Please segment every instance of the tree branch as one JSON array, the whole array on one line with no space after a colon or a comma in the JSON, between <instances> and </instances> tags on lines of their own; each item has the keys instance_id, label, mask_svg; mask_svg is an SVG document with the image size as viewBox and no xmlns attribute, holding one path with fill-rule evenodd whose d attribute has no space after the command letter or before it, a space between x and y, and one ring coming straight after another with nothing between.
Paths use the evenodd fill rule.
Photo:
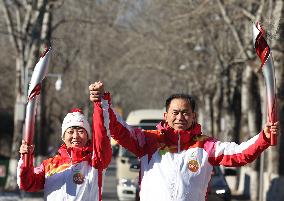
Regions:
<instances>
[{"instance_id":1,"label":"tree branch","mask_svg":"<svg viewBox=\"0 0 284 201\"><path fill-rule=\"evenodd\" d=\"M26 10L26 14L22 25L21 31L24 33L28 33L29 28L31 19L32 11L32 7L31 5L27 5L25 6Z\"/></svg>"},{"instance_id":2,"label":"tree branch","mask_svg":"<svg viewBox=\"0 0 284 201\"><path fill-rule=\"evenodd\" d=\"M7 29L10 36L11 37L9 37L17 52L19 53L20 49L17 39L14 28L14 26L11 14L8 8L8 4L7 4L6 0L3 0L3 5L4 3L3 9L5 16L7 25Z\"/></svg>"},{"instance_id":3,"label":"tree branch","mask_svg":"<svg viewBox=\"0 0 284 201\"><path fill-rule=\"evenodd\" d=\"M253 22L255 22L255 18L256 18L253 14L246 10L245 8L237 7L244 15L245 16Z\"/></svg>"},{"instance_id":4,"label":"tree branch","mask_svg":"<svg viewBox=\"0 0 284 201\"><path fill-rule=\"evenodd\" d=\"M255 17L256 15L255 20L255 21L259 21L261 17L262 12L264 3L264 0L261 0L260 3L260 5L257 11Z\"/></svg>"},{"instance_id":5,"label":"tree branch","mask_svg":"<svg viewBox=\"0 0 284 201\"><path fill-rule=\"evenodd\" d=\"M237 31L233 25L233 24L228 16L224 7L224 6L220 0L217 0L218 5L220 9L220 10L225 22L226 22L232 32L237 44L237 45L239 48L241 52L241 56L245 58L246 59L250 58L249 57L246 53L244 47L238 34Z\"/></svg>"},{"instance_id":6,"label":"tree branch","mask_svg":"<svg viewBox=\"0 0 284 201\"><path fill-rule=\"evenodd\" d=\"M70 23L75 22L89 24L94 25L97 23L95 22L90 20L76 19L63 19L54 24L54 26L52 26L51 30L54 31L61 25L65 23Z\"/></svg>"},{"instance_id":7,"label":"tree branch","mask_svg":"<svg viewBox=\"0 0 284 201\"><path fill-rule=\"evenodd\" d=\"M281 12L283 8L283 0L277 0L275 3L273 15L274 25L273 30L270 30L271 33L275 33L276 35L278 28L279 30L279 26L282 14Z\"/></svg>"}]
</instances>

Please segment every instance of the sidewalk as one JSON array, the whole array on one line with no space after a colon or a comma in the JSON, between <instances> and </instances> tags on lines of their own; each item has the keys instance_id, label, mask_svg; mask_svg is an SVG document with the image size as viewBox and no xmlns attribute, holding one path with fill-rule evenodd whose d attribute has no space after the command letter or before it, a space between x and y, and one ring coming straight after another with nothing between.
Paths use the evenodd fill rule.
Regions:
<instances>
[{"instance_id":1,"label":"sidewalk","mask_svg":"<svg viewBox=\"0 0 284 201\"><path fill-rule=\"evenodd\" d=\"M232 200L245 201L251 201L248 197L233 191L232 192Z\"/></svg>"},{"instance_id":2,"label":"sidewalk","mask_svg":"<svg viewBox=\"0 0 284 201\"><path fill-rule=\"evenodd\" d=\"M43 201L42 194L43 193L21 193L21 194L18 192L2 192L4 191L0 192L0 201ZM24 198L21 197L25 196L24 197Z\"/></svg>"}]
</instances>

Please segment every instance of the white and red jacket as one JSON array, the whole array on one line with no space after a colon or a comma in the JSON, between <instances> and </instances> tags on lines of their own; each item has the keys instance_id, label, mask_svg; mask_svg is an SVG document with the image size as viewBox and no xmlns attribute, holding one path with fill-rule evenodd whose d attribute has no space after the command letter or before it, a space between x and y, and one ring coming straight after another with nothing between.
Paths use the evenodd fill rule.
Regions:
<instances>
[{"instance_id":1,"label":"white and red jacket","mask_svg":"<svg viewBox=\"0 0 284 201\"><path fill-rule=\"evenodd\" d=\"M17 182L20 189L30 192L35 192L44 189L44 200L51 201L95 201L101 200L101 194L103 169L107 168L111 160L112 153L109 136L107 134L108 132L102 122L103 116L103 111L96 107L97 109L93 116L93 126L92 141L90 140L84 148L67 148L65 144L60 147L57 155L44 161L40 166L34 168L31 157L29 167L24 167L23 159L22 155L18 164L17 173ZM83 177L83 182L79 184L74 183L75 176ZM98 105L101 103L96 103L94 105Z\"/></svg>"},{"instance_id":2,"label":"white and red jacket","mask_svg":"<svg viewBox=\"0 0 284 201\"><path fill-rule=\"evenodd\" d=\"M104 121L108 124L111 135L118 143L139 157L141 161L140 178L140 201L205 201L208 184L211 177L212 170L214 165L235 166L241 166L251 162L264 150L270 145L262 130L262 132L249 140L239 145L233 142L220 142L213 138L201 134L201 126L197 124L189 130L183 131L177 131L163 123L157 126L158 130L143 130L129 126L112 110L110 100L109 94L105 94L102 106L104 113ZM97 104L95 110L101 110Z\"/></svg>"}]
</instances>

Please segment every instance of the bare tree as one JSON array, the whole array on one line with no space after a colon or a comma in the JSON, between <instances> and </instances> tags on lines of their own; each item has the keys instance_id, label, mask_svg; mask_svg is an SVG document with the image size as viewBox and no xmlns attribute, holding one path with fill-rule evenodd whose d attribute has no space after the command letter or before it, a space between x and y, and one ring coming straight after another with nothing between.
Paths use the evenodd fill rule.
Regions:
<instances>
[{"instance_id":1,"label":"bare tree","mask_svg":"<svg viewBox=\"0 0 284 201\"><path fill-rule=\"evenodd\" d=\"M14 122L14 131L11 155L9 166L9 172L5 189L12 190L16 189L16 169L18 154L18 149L21 143L23 123L24 117L23 117L26 98L26 91L28 80L28 72L35 64L39 54L39 49L42 44L48 42L49 31L50 9L53 1L42 0L36 1L10 1L2 0L2 6L6 21L7 28L11 43L12 44L16 54L16 66L15 89L15 97Z\"/></svg>"}]
</instances>

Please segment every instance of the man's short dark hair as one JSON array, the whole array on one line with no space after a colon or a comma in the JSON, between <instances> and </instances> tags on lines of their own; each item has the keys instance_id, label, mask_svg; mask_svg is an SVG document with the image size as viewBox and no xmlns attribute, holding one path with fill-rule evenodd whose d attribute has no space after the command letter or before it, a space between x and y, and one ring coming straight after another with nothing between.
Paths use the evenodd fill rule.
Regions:
<instances>
[{"instance_id":1,"label":"man's short dark hair","mask_svg":"<svg viewBox=\"0 0 284 201\"><path fill-rule=\"evenodd\" d=\"M187 94L179 93L181 94L173 94L167 98L166 103L166 112L168 112L169 107L172 100L175 99L183 99L187 101L190 105L193 112L195 111L195 101L193 97Z\"/></svg>"}]
</instances>

